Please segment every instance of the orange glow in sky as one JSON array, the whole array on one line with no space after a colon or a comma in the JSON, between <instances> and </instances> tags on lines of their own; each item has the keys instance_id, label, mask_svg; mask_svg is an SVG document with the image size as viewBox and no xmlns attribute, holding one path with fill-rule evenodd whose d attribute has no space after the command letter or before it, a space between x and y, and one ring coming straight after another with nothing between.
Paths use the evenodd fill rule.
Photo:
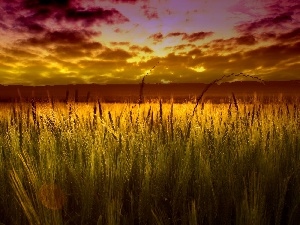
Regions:
<instances>
[{"instance_id":1,"label":"orange glow in sky","mask_svg":"<svg viewBox=\"0 0 300 225\"><path fill-rule=\"evenodd\" d=\"M61 84L116 83L139 83L142 78L154 65L158 65L147 77L145 81L149 83L160 83L209 82L226 74L243 72L267 80L293 80L300 79L300 1L216 0L99 0L12 0L0 2L0 84L47 85Z\"/></svg>"}]
</instances>

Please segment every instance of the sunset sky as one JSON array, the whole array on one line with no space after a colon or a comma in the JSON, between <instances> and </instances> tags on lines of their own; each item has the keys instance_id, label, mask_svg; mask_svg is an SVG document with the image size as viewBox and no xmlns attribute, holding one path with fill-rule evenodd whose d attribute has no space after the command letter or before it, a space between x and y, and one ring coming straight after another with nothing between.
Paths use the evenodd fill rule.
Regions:
<instances>
[{"instance_id":1,"label":"sunset sky","mask_svg":"<svg viewBox=\"0 0 300 225\"><path fill-rule=\"evenodd\" d=\"M0 4L0 84L47 85L63 84L114 83L140 83L143 76L149 74L145 79L145 83L158 83L209 82L226 74L242 72L266 80L293 80L300 79L300 2L296 0L282 1L268 0L109 0L2 0Z\"/></svg>"}]
</instances>

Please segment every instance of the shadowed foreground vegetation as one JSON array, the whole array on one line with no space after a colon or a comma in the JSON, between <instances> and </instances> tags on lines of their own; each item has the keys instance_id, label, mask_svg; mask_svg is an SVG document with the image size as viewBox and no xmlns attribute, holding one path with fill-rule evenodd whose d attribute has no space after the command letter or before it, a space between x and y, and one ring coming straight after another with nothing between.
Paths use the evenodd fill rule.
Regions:
<instances>
[{"instance_id":1,"label":"shadowed foreground vegetation","mask_svg":"<svg viewBox=\"0 0 300 225\"><path fill-rule=\"evenodd\" d=\"M0 115L0 221L4 224L105 224L113 225L126 224L300 224L300 109L298 105L283 102L268 104L257 102L250 104L239 102L234 98L233 104L200 104L192 117L195 104L149 103L138 105L129 104L73 103L50 103L14 104L2 105Z\"/></svg>"}]
</instances>

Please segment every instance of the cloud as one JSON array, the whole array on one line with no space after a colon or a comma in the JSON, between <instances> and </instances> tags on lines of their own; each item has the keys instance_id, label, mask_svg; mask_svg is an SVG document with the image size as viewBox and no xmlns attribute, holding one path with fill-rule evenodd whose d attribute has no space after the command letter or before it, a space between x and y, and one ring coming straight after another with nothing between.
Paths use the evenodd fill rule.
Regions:
<instances>
[{"instance_id":1,"label":"cloud","mask_svg":"<svg viewBox=\"0 0 300 225\"><path fill-rule=\"evenodd\" d=\"M26 19L32 21L44 21L49 18L53 16L53 12L54 13L52 9L48 8L39 8L31 10L31 15L27 16Z\"/></svg>"},{"instance_id":2,"label":"cloud","mask_svg":"<svg viewBox=\"0 0 300 225\"><path fill-rule=\"evenodd\" d=\"M34 8L54 6L59 7L68 7L70 4L71 0L26 0L24 1L23 2L23 6L26 8L30 9Z\"/></svg>"},{"instance_id":3,"label":"cloud","mask_svg":"<svg viewBox=\"0 0 300 225\"><path fill-rule=\"evenodd\" d=\"M18 58L22 57L20 58L33 58L37 57L37 55L31 52L24 50L12 48L13 49L5 48L4 49L5 53L12 56L13 57Z\"/></svg>"},{"instance_id":4,"label":"cloud","mask_svg":"<svg viewBox=\"0 0 300 225\"><path fill-rule=\"evenodd\" d=\"M117 28L113 30L115 31L114 32L119 34L123 34L126 33L124 34L131 32L128 30L123 29L119 28Z\"/></svg>"},{"instance_id":5,"label":"cloud","mask_svg":"<svg viewBox=\"0 0 300 225\"><path fill-rule=\"evenodd\" d=\"M214 32L197 32L189 34L184 32L171 32L165 36L166 38L171 37L181 37L181 40L186 40L191 43L191 42L195 42L199 40L201 40L212 35L213 35ZM152 35L151 34L150 38L153 38L155 42L161 42L164 38L164 37L161 33L157 33ZM182 47L185 45L181 45Z\"/></svg>"},{"instance_id":6,"label":"cloud","mask_svg":"<svg viewBox=\"0 0 300 225\"><path fill-rule=\"evenodd\" d=\"M174 37L183 36L187 36L187 33L181 32L173 32L171 33L170 33L166 36L169 37Z\"/></svg>"},{"instance_id":7,"label":"cloud","mask_svg":"<svg viewBox=\"0 0 300 225\"><path fill-rule=\"evenodd\" d=\"M5 30L5 31L9 29L9 27L4 23L0 22L0 29Z\"/></svg>"},{"instance_id":8,"label":"cloud","mask_svg":"<svg viewBox=\"0 0 300 225\"><path fill-rule=\"evenodd\" d=\"M84 84L88 82L82 77L77 74L79 73L73 72L69 72L61 73L59 69L57 68L51 68L51 69L44 67L46 68L41 68L40 70L36 70L33 66L33 68L29 67L24 71L20 74L19 83L23 85L45 85L43 84L52 85L57 85L80 84ZM43 71L47 71L47 72L52 75L46 76L41 75Z\"/></svg>"},{"instance_id":9,"label":"cloud","mask_svg":"<svg viewBox=\"0 0 300 225\"><path fill-rule=\"evenodd\" d=\"M137 45L131 45L130 47L130 42L111 42L109 43L113 46L124 46L129 47L129 50L135 52L153 53L153 50L146 46L142 47Z\"/></svg>"},{"instance_id":10,"label":"cloud","mask_svg":"<svg viewBox=\"0 0 300 225\"><path fill-rule=\"evenodd\" d=\"M200 40L201 40L212 35L214 33L212 32L195 32L197 33L193 33L189 35L184 35L182 39L183 40L188 40L190 42L194 42Z\"/></svg>"},{"instance_id":11,"label":"cloud","mask_svg":"<svg viewBox=\"0 0 300 225\"><path fill-rule=\"evenodd\" d=\"M232 39L235 40L236 44L241 45L253 45L257 43L257 42L254 36L252 35L246 35Z\"/></svg>"},{"instance_id":12,"label":"cloud","mask_svg":"<svg viewBox=\"0 0 300 225\"><path fill-rule=\"evenodd\" d=\"M264 32L260 34L260 38L262 41L266 41L270 40L275 39L277 35L273 32Z\"/></svg>"},{"instance_id":13,"label":"cloud","mask_svg":"<svg viewBox=\"0 0 300 225\"><path fill-rule=\"evenodd\" d=\"M18 10L22 16L19 17L20 20L24 20L28 23L35 23L44 22L48 20L55 22L57 26L63 21L69 23L70 26L72 23L77 22L81 25L87 26L91 26L96 23L103 22L109 24L117 24L127 22L130 20L122 14L117 10L113 8L109 9L105 9L100 7L92 7L90 6L82 7L83 2L79 1L63 0L62 1L56 0L26 0L21 7L19 6Z\"/></svg>"},{"instance_id":14,"label":"cloud","mask_svg":"<svg viewBox=\"0 0 300 225\"><path fill-rule=\"evenodd\" d=\"M83 42L85 43L80 43L79 46L80 47L85 50L94 50L102 48L102 44L98 42Z\"/></svg>"},{"instance_id":15,"label":"cloud","mask_svg":"<svg viewBox=\"0 0 300 225\"><path fill-rule=\"evenodd\" d=\"M100 53L98 57L104 60L120 61L124 61L132 57L132 55L128 52L124 50L120 49L113 50L108 48L107 48L101 53Z\"/></svg>"},{"instance_id":16,"label":"cloud","mask_svg":"<svg viewBox=\"0 0 300 225\"><path fill-rule=\"evenodd\" d=\"M193 42L204 39L205 38L212 35L214 33L212 32L197 32L190 34L189 34L182 32L171 32L173 33L169 33L166 37L177 37L182 36L182 40L186 40L190 42Z\"/></svg>"},{"instance_id":17,"label":"cloud","mask_svg":"<svg viewBox=\"0 0 300 225\"><path fill-rule=\"evenodd\" d=\"M53 49L51 51L56 57L64 59L69 58L76 58L89 57L93 57L94 52L96 52L102 49L102 45L100 43L96 42L90 42L86 43L78 43L76 46L72 45L59 45L57 46Z\"/></svg>"},{"instance_id":18,"label":"cloud","mask_svg":"<svg viewBox=\"0 0 300 225\"><path fill-rule=\"evenodd\" d=\"M8 64L10 60L9 55L15 55L13 53L0 56L0 70L3 71L3 77L9 77L9 73L13 74L13 71L21 71L21 76L13 80L6 80L5 83L20 82L18 83L40 85L40 84L95 83L137 83L141 80L136 76L141 74L141 70L147 68L151 68L160 60L158 68L153 70L147 78L146 82L153 83L159 83L163 81L180 82L209 82L226 74L243 72L252 75L256 75L267 80L278 79L280 75L282 79L291 79L296 77L295 72L299 66L298 59L300 48L300 43L299 41L294 44L275 44L263 47L258 47L252 50L247 50L223 55L211 49L210 55L203 53L201 45L179 55L175 53L168 54L164 57L156 57L134 65L125 61L132 56L131 52L119 49L100 48L98 58L78 57L79 60L67 62L68 57L61 57L57 52L70 51L64 47L55 49L55 52L49 52L54 56L48 56L40 60L33 60L31 56L26 55L26 52L16 53L21 55L21 61L28 59L23 65L14 67L14 63ZM86 49L77 47L73 50L86 50L86 57L89 53ZM202 68L201 73L195 71L195 68ZM9 66L16 69L10 71ZM235 39L230 42L234 43Z\"/></svg>"},{"instance_id":19,"label":"cloud","mask_svg":"<svg viewBox=\"0 0 300 225\"><path fill-rule=\"evenodd\" d=\"M278 0L276 1L272 1L272 3L268 5L266 5L266 9L272 14L277 14L289 12L293 12L295 13L300 10L300 3L297 1L282 1Z\"/></svg>"},{"instance_id":20,"label":"cloud","mask_svg":"<svg viewBox=\"0 0 300 225\"><path fill-rule=\"evenodd\" d=\"M122 3L129 3L134 4L138 2L140 0L111 0L111 2L117 3L121 2Z\"/></svg>"},{"instance_id":21,"label":"cloud","mask_svg":"<svg viewBox=\"0 0 300 225\"><path fill-rule=\"evenodd\" d=\"M247 61L252 61L259 65L266 67L273 67L279 64L285 64L286 59L287 60L294 60L299 61L297 60L300 50L300 42L298 42L294 44L276 44L264 47L262 47L252 50L248 51L243 54L243 58Z\"/></svg>"},{"instance_id":22,"label":"cloud","mask_svg":"<svg viewBox=\"0 0 300 225\"><path fill-rule=\"evenodd\" d=\"M159 32L160 33L156 33L149 36L148 39L153 39L154 43L162 42L164 38L163 34Z\"/></svg>"},{"instance_id":23,"label":"cloud","mask_svg":"<svg viewBox=\"0 0 300 225\"><path fill-rule=\"evenodd\" d=\"M106 10L102 8L81 9L79 8L70 8L65 11L64 18L68 21L75 21L75 22L79 21L83 22L84 25L89 26L93 25L94 23L99 21L103 21L109 24L115 24L127 22L130 20L123 15L117 10L115 9Z\"/></svg>"},{"instance_id":24,"label":"cloud","mask_svg":"<svg viewBox=\"0 0 300 225\"><path fill-rule=\"evenodd\" d=\"M300 28L295 28L295 29L289 32L285 33L282 34L277 37L277 40L282 42L291 41L299 41L300 39Z\"/></svg>"},{"instance_id":25,"label":"cloud","mask_svg":"<svg viewBox=\"0 0 300 225\"><path fill-rule=\"evenodd\" d=\"M46 28L42 25L38 23L33 21L33 20L23 16L17 18L14 25L15 29L17 29L21 32L26 32L34 34L42 33L46 31Z\"/></svg>"},{"instance_id":26,"label":"cloud","mask_svg":"<svg viewBox=\"0 0 300 225\"><path fill-rule=\"evenodd\" d=\"M161 5L149 5L150 1L142 0L88 0L84 1L76 0L5 0L0 3L0 32L3 37L0 52L0 66L1 78L15 75L15 81L26 84L67 83L77 82L138 83L144 72L156 65L157 61L161 61L157 69L153 70L147 78L147 82L162 82L166 81L179 82L208 82L227 73L234 72L251 72L255 71L263 77L276 79L276 72L289 77L296 73L299 59L300 33L297 23L299 19L299 4L276 1L272 9L268 9L268 3L258 4L247 3L235 9L236 14L222 27L222 22L212 30L216 32L206 32L210 24L206 24L201 30L197 30L197 22L206 21L208 13L200 10L194 4L180 4L164 5L171 1L158 0ZM254 19L235 27L241 33L229 33L230 25L245 18ZM226 36L231 34L230 38L225 38L223 33L217 33L217 29L227 29ZM237 19L244 8L249 13ZM165 15L169 6L174 10L170 15ZM190 24L185 22L186 16L190 18ZM187 10L191 11L190 15L184 14ZM167 24L167 30L160 28ZM191 12L194 7L199 12ZM190 27L181 27L186 23Z\"/></svg>"},{"instance_id":27,"label":"cloud","mask_svg":"<svg viewBox=\"0 0 300 225\"><path fill-rule=\"evenodd\" d=\"M37 46L37 45L42 46L53 44L71 44L84 43L89 42L91 38L97 34L96 32L84 30L64 30L60 31L55 31L51 32L49 31L46 33L41 37L33 37L23 40L19 40L18 43L22 45L24 44L28 45Z\"/></svg>"},{"instance_id":28,"label":"cloud","mask_svg":"<svg viewBox=\"0 0 300 225\"><path fill-rule=\"evenodd\" d=\"M187 53L187 56L192 56L193 57L194 55L195 58L203 55L201 50L199 48L195 48L193 49Z\"/></svg>"},{"instance_id":29,"label":"cloud","mask_svg":"<svg viewBox=\"0 0 300 225\"><path fill-rule=\"evenodd\" d=\"M250 33L259 29L264 28L274 27L278 27L293 20L292 15L294 14L290 12L288 12L277 16L264 18L256 21L254 22L246 23L239 25L235 27L238 32L245 33Z\"/></svg>"},{"instance_id":30,"label":"cloud","mask_svg":"<svg viewBox=\"0 0 300 225\"><path fill-rule=\"evenodd\" d=\"M248 48L244 48L243 51L233 51L222 55L223 51L217 51L211 43L210 44L208 53L204 50L202 46L196 47L190 51L180 54L172 53L159 59L161 68L159 69L162 75L161 79L167 79L173 82L182 82L180 75L188 75L184 78L185 83L189 81L196 82L198 74L197 71L190 71L194 68L203 68L201 75L201 82L209 82L225 74L244 72L245 74L257 75L271 79L277 80L276 74L284 68L284 72L282 76L286 75L286 80L295 76L295 65L299 65L300 42L299 41L293 44L281 44L275 43L269 46L259 46L251 50ZM236 37L231 39L219 39L219 44L221 43L224 48L228 47L229 43L233 48L237 49L235 42L237 41ZM268 75L272 73L272 77ZM164 75L169 74L168 77ZM215 40L213 43L217 43Z\"/></svg>"},{"instance_id":31,"label":"cloud","mask_svg":"<svg viewBox=\"0 0 300 225\"><path fill-rule=\"evenodd\" d=\"M128 42L110 42L110 44L114 46L119 46L117 45L122 46L128 46L131 44Z\"/></svg>"},{"instance_id":32,"label":"cloud","mask_svg":"<svg viewBox=\"0 0 300 225\"><path fill-rule=\"evenodd\" d=\"M156 8L145 5L142 5L141 8L142 9L144 14L149 20L152 19L158 19L159 17L157 11L157 9Z\"/></svg>"},{"instance_id":33,"label":"cloud","mask_svg":"<svg viewBox=\"0 0 300 225\"><path fill-rule=\"evenodd\" d=\"M132 51L137 52L135 51L140 51L146 53L153 53L153 50L146 46L142 47L135 45L131 45L129 49Z\"/></svg>"},{"instance_id":34,"label":"cloud","mask_svg":"<svg viewBox=\"0 0 300 225\"><path fill-rule=\"evenodd\" d=\"M252 46L258 43L257 38L253 35L247 34L249 35L238 36L240 37L235 37L227 39L217 39L213 40L206 44L202 45L201 44L201 48L207 53L205 54L215 54L216 52L226 54L242 51L248 47L246 46Z\"/></svg>"},{"instance_id":35,"label":"cloud","mask_svg":"<svg viewBox=\"0 0 300 225\"><path fill-rule=\"evenodd\" d=\"M123 31L119 28L117 28L113 31L116 33L122 33Z\"/></svg>"},{"instance_id":36,"label":"cloud","mask_svg":"<svg viewBox=\"0 0 300 225\"><path fill-rule=\"evenodd\" d=\"M250 2L252 1L237 1L237 3L233 5L228 8L228 11L234 14L243 15L247 15L251 17L255 17L259 16L260 12L260 9L259 4Z\"/></svg>"},{"instance_id":37,"label":"cloud","mask_svg":"<svg viewBox=\"0 0 300 225\"><path fill-rule=\"evenodd\" d=\"M166 47L165 46L165 50L167 50L171 49L173 51L178 51L185 50L187 48L194 48L197 46L193 44L179 44L181 45L177 45L170 47L172 46Z\"/></svg>"}]
</instances>

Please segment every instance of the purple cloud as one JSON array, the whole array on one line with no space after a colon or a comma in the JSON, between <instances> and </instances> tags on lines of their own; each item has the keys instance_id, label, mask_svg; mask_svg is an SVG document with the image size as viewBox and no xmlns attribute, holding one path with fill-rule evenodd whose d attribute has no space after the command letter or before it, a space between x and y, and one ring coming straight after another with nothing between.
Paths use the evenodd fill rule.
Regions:
<instances>
[{"instance_id":1,"label":"purple cloud","mask_svg":"<svg viewBox=\"0 0 300 225\"><path fill-rule=\"evenodd\" d=\"M195 32L197 33L193 33L189 35L184 35L182 39L183 40L188 40L190 42L194 42L200 40L201 40L212 35L214 33L212 32Z\"/></svg>"},{"instance_id":2,"label":"purple cloud","mask_svg":"<svg viewBox=\"0 0 300 225\"><path fill-rule=\"evenodd\" d=\"M141 6L142 11L143 9L144 14L149 20L151 19L155 19L159 18L158 14L156 10L156 8L147 6L148 5L145 5Z\"/></svg>"},{"instance_id":3,"label":"purple cloud","mask_svg":"<svg viewBox=\"0 0 300 225\"><path fill-rule=\"evenodd\" d=\"M164 37L162 33L158 32L160 33L156 33L150 36L149 35L149 39L153 39L153 40L155 43L160 42L162 41Z\"/></svg>"},{"instance_id":4,"label":"purple cloud","mask_svg":"<svg viewBox=\"0 0 300 225\"><path fill-rule=\"evenodd\" d=\"M254 22L248 23L243 24L236 26L236 30L242 33L250 33L258 29L262 28L278 26L291 21L293 20L292 16L293 14L289 12L288 13L284 13L280 15L273 17L269 17L258 20Z\"/></svg>"}]
</instances>

